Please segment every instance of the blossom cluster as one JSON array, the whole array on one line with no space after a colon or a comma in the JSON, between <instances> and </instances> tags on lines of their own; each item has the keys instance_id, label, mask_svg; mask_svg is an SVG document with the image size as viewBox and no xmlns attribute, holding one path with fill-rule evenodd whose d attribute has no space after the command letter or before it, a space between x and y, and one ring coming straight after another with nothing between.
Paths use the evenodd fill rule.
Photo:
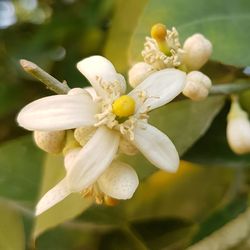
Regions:
<instances>
[{"instance_id":1,"label":"blossom cluster","mask_svg":"<svg viewBox=\"0 0 250 250\"><path fill-rule=\"evenodd\" d=\"M176 29L172 28L171 30L167 29L165 25L161 24L155 24L151 30L151 37L146 37L146 40L142 54L144 61L136 63L130 70L128 74L129 82L132 87L136 87L139 83L151 74L157 71L167 68L177 68L187 73L186 85L183 90L183 94L193 100L198 101L206 98L212 85L211 81L208 76L199 71L198 71L208 60L212 52L212 45L210 41L201 34L198 33L191 36L186 39L182 48L179 39L179 35Z\"/></svg>"},{"instance_id":2,"label":"blossom cluster","mask_svg":"<svg viewBox=\"0 0 250 250\"><path fill-rule=\"evenodd\" d=\"M87 78L92 87L80 88L73 88L66 94L55 95L39 99L25 106L18 115L17 120L19 125L34 132L34 140L39 147L48 153L64 155L64 166L67 174L59 183L45 194L37 204L36 213L38 215L49 209L72 193L76 192L81 193L83 197L92 197L98 204L103 203L110 205L116 204L117 200L125 200L132 197L139 183L138 177L134 168L126 163L119 160L119 154L134 155L140 152L155 166L165 171L174 172L179 168L179 155L174 145L168 137L155 127L148 123L150 111L171 102L177 96L182 93L194 100L204 99L208 95L212 80L198 70L207 62L212 50L211 43L202 35L196 34L187 39L182 48L176 28L169 30L161 24L156 24L151 31L151 37L147 37L142 53L144 61L136 64L129 70L129 83L134 89L126 94L126 82L123 76L117 72L111 62L102 56L92 56L81 61L77 65L78 70Z\"/></svg>"}]
</instances>

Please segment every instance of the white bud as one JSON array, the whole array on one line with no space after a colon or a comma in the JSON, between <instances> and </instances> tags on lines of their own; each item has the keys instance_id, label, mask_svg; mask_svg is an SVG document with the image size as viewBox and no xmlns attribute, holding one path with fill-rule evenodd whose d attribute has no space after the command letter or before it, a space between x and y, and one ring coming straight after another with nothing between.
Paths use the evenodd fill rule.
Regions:
<instances>
[{"instance_id":1,"label":"white bud","mask_svg":"<svg viewBox=\"0 0 250 250\"><path fill-rule=\"evenodd\" d=\"M138 149L129 141L126 139L122 137L120 141L119 147L119 151L122 153L126 154L127 155L136 155L138 153Z\"/></svg>"},{"instance_id":2,"label":"white bud","mask_svg":"<svg viewBox=\"0 0 250 250\"><path fill-rule=\"evenodd\" d=\"M227 140L230 147L236 154L241 154L250 153L250 124L248 118L248 114L244 111L241 108L238 102L233 100L230 111L228 115L227 130Z\"/></svg>"},{"instance_id":3,"label":"white bud","mask_svg":"<svg viewBox=\"0 0 250 250\"><path fill-rule=\"evenodd\" d=\"M193 71L189 73L188 72L186 80L186 84L183 90L183 94L191 99L195 101L197 101L205 99L208 95L212 85L211 79L201 72L197 71Z\"/></svg>"},{"instance_id":4,"label":"white bud","mask_svg":"<svg viewBox=\"0 0 250 250\"><path fill-rule=\"evenodd\" d=\"M96 130L92 126L90 127L83 127L75 129L74 133L74 137L78 143L82 146L84 146L90 139L94 134Z\"/></svg>"},{"instance_id":5,"label":"white bud","mask_svg":"<svg viewBox=\"0 0 250 250\"><path fill-rule=\"evenodd\" d=\"M184 58L184 63L190 72L192 70L197 70L201 68L208 60L211 55L212 51L212 43L201 34L195 34L188 38L187 38L185 42L184 41L183 49L185 53Z\"/></svg>"},{"instance_id":6,"label":"white bud","mask_svg":"<svg viewBox=\"0 0 250 250\"><path fill-rule=\"evenodd\" d=\"M49 153L56 154L61 153L65 144L65 131L34 131L34 140L38 147L45 151Z\"/></svg>"},{"instance_id":7,"label":"white bud","mask_svg":"<svg viewBox=\"0 0 250 250\"><path fill-rule=\"evenodd\" d=\"M134 88L138 85L151 74L156 71L152 67L152 66L144 62L138 62L140 63L137 63L129 70L128 74L129 84Z\"/></svg>"},{"instance_id":8,"label":"white bud","mask_svg":"<svg viewBox=\"0 0 250 250\"><path fill-rule=\"evenodd\" d=\"M100 100L100 98L97 94L93 87L86 87L84 88L75 88L71 89L68 93L68 95L87 95L91 97L94 102L96 102Z\"/></svg>"}]
</instances>

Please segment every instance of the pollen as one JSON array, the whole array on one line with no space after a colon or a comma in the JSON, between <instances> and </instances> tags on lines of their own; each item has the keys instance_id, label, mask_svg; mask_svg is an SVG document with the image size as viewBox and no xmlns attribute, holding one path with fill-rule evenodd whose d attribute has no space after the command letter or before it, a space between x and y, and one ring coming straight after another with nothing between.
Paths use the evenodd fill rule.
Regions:
<instances>
[{"instance_id":1,"label":"pollen","mask_svg":"<svg viewBox=\"0 0 250 250\"><path fill-rule=\"evenodd\" d=\"M160 23L153 25L151 29L151 37L155 39L155 40L159 42L160 41L165 41L165 38L167 34L167 31L166 26Z\"/></svg>"},{"instance_id":2,"label":"pollen","mask_svg":"<svg viewBox=\"0 0 250 250\"><path fill-rule=\"evenodd\" d=\"M127 95L122 95L124 96L121 96L113 102L112 109L113 112L116 116L121 117L127 117L133 114L134 114L135 108L135 100L131 97Z\"/></svg>"}]
</instances>

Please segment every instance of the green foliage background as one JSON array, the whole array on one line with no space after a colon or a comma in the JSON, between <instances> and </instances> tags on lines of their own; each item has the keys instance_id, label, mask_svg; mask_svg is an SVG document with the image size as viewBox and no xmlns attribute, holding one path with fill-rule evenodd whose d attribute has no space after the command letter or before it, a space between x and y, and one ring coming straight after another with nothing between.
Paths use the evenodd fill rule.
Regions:
<instances>
[{"instance_id":1,"label":"green foliage background","mask_svg":"<svg viewBox=\"0 0 250 250\"><path fill-rule=\"evenodd\" d=\"M122 159L135 167L141 179L141 184L133 198L114 207L98 206L74 193L62 202L40 216L34 217L34 208L39 197L61 179L64 174L61 156L48 156L35 146L30 133L18 127L15 120L17 113L25 104L40 97L52 94L38 82L22 71L18 61L23 58L33 61L61 81L66 80L70 87L88 85L87 81L76 69L75 64L84 57L96 54L102 54L112 61L120 72L126 74L132 63L141 60L140 53L144 40L153 24L159 22L165 23L169 27L175 26L180 34L181 42L194 33L203 33L212 41L214 48L212 59L201 70L209 75L215 84L244 82L249 81L249 76L242 72L250 63L249 45L250 41L250 0L188 0L123 0L52 1L48 0L34 1L24 0L6 1L15 8L16 22L0 31L0 249L7 250L37 249L42 250L99 249L103 250L126 249L157 249L183 250L202 240L225 227L238 216L246 214L249 204L249 177L250 155L236 156L228 147L225 134L226 118L229 108L227 96L212 96L201 102L180 99L151 113L151 122L167 134L173 141L182 159L179 172L175 174L162 173L140 156ZM250 243L246 240L250 231L249 227L247 233L234 244L225 242L217 248L207 248L211 250L216 249L246 250L250 249ZM250 112L249 92L244 92L241 99L242 105ZM0 1L0 24L4 8ZM30 8L34 2L38 3L34 8Z\"/></svg>"}]
</instances>

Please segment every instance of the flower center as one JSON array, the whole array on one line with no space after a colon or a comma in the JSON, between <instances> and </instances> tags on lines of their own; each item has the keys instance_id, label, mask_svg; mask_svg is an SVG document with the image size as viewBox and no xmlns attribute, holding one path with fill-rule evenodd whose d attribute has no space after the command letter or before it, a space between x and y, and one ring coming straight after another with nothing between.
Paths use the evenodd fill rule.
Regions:
<instances>
[{"instance_id":1,"label":"flower center","mask_svg":"<svg viewBox=\"0 0 250 250\"><path fill-rule=\"evenodd\" d=\"M124 96L121 96L114 101L112 105L112 111L116 116L121 117L128 117L134 114L135 110L135 105L136 107L135 101L133 98L127 95L122 95Z\"/></svg>"}]
</instances>

